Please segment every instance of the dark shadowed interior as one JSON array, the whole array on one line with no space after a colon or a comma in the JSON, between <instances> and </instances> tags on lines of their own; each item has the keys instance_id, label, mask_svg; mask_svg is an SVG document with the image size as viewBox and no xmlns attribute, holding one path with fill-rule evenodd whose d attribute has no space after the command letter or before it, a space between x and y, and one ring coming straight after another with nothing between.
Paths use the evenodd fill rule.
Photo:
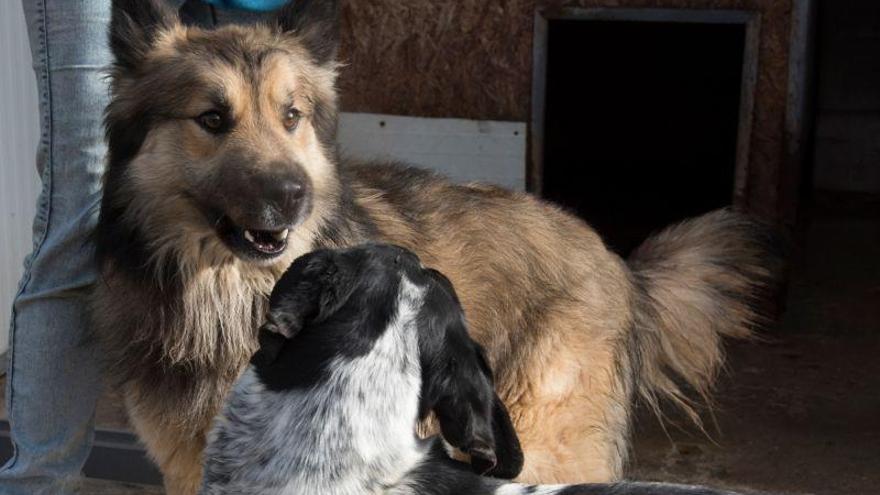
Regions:
<instances>
[{"instance_id":1,"label":"dark shadowed interior","mask_svg":"<svg viewBox=\"0 0 880 495\"><path fill-rule=\"evenodd\" d=\"M595 227L618 253L626 254L650 233L674 221L732 204L745 36L745 25L571 20L557 20L549 22L543 183L545 197L572 210Z\"/></svg>"}]
</instances>

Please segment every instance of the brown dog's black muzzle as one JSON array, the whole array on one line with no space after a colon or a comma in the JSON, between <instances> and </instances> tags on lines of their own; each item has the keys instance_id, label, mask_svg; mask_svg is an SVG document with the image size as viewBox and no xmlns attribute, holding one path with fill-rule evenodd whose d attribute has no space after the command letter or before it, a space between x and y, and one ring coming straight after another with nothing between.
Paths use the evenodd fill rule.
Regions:
<instances>
[{"instance_id":1,"label":"brown dog's black muzzle","mask_svg":"<svg viewBox=\"0 0 880 495\"><path fill-rule=\"evenodd\" d=\"M311 182L300 166L294 162L271 162L256 167L243 160L236 160L223 166L211 196L213 205L210 209L213 213L220 238L236 253L246 258L270 258L281 254L285 250L290 230L305 220L311 210L312 200L312 187Z\"/></svg>"},{"instance_id":2,"label":"brown dog's black muzzle","mask_svg":"<svg viewBox=\"0 0 880 495\"><path fill-rule=\"evenodd\" d=\"M304 175L293 171L286 171L282 173L258 173L248 180L242 189L245 205L252 205L241 212L241 224L257 229L270 230L280 227L290 227L297 223L303 207L310 193L310 184Z\"/></svg>"}]
</instances>

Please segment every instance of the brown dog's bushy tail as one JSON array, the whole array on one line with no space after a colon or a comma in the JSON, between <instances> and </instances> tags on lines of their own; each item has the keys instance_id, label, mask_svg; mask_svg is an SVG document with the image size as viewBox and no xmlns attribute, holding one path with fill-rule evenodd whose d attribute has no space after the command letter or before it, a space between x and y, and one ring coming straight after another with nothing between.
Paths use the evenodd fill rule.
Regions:
<instances>
[{"instance_id":1,"label":"brown dog's bushy tail","mask_svg":"<svg viewBox=\"0 0 880 495\"><path fill-rule=\"evenodd\" d=\"M749 338L761 319L755 305L769 290L777 272L779 262L768 230L738 213L724 209L675 225L647 239L628 259L637 284L633 359L639 367L638 388L640 394L659 415L659 398L669 399L678 405L700 426L700 421L691 401L682 389L682 385L689 386L708 402L712 385L724 359L722 341L724 337Z\"/></svg>"}]
</instances>

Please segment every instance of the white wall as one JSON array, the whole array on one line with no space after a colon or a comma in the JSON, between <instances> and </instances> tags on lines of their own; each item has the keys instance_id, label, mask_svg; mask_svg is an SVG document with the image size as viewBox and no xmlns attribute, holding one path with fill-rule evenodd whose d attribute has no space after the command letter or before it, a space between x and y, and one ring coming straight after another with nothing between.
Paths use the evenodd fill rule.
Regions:
<instances>
[{"instance_id":1,"label":"white wall","mask_svg":"<svg viewBox=\"0 0 880 495\"><path fill-rule=\"evenodd\" d=\"M0 0L0 89L0 353L7 349L10 310L22 270L24 257L29 253L32 243L31 227L39 188L39 180L35 167L35 154L39 131L36 87L21 2L14 0Z\"/></svg>"},{"instance_id":2,"label":"white wall","mask_svg":"<svg viewBox=\"0 0 880 495\"><path fill-rule=\"evenodd\" d=\"M352 157L394 159L436 170L459 182L477 181L493 183L517 190L525 190L526 123L520 122L483 121L394 116L390 115L358 113L344 113L340 116L339 131L339 144L342 152Z\"/></svg>"}]
</instances>

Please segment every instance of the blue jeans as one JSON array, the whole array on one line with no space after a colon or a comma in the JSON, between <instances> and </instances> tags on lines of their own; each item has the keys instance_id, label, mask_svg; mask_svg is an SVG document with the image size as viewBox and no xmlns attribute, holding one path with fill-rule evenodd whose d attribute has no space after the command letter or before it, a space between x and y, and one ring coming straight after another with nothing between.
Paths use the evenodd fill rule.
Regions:
<instances>
[{"instance_id":1,"label":"blue jeans","mask_svg":"<svg viewBox=\"0 0 880 495\"><path fill-rule=\"evenodd\" d=\"M105 148L101 117L108 100L108 89L104 71L112 59L106 42L111 0L23 0L38 88L41 129L37 166L42 182L33 229L34 249L25 262L25 270L12 311L6 402L15 452L0 472L0 494L76 494L82 468L89 453L93 436L95 404L100 394L101 378L94 347L86 342L86 295L96 276L90 235L96 223L99 209ZM209 7L191 2L184 6L181 16L191 22L208 25L231 18L231 13L214 13ZM184 0L168 0L179 6Z\"/></svg>"}]
</instances>

